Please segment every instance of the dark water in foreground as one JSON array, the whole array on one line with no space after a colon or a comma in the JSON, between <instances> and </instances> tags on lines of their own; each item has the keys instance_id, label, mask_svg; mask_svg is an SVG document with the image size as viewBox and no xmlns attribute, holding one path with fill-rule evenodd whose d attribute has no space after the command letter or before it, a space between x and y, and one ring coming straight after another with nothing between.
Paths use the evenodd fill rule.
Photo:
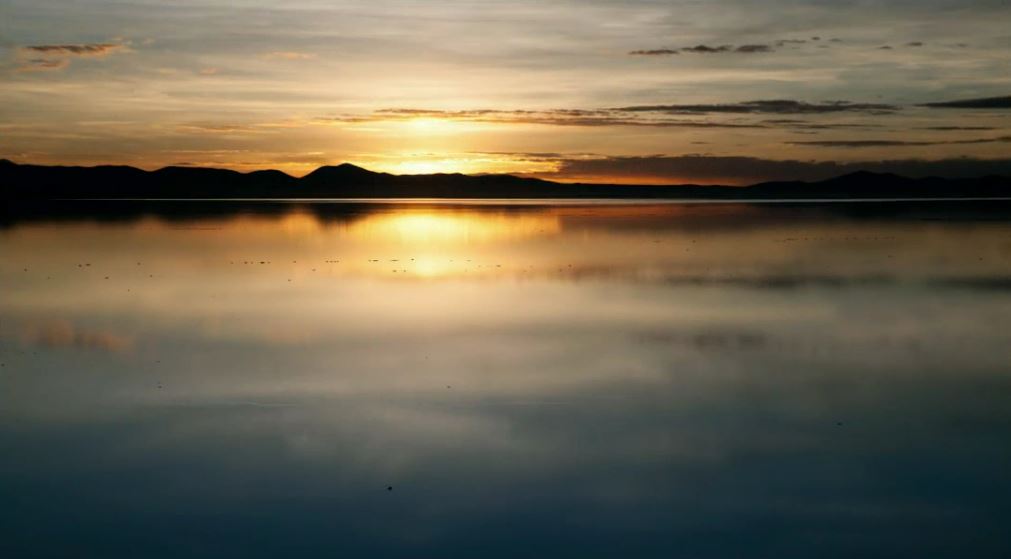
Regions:
<instances>
[{"instance_id":1,"label":"dark water in foreground","mask_svg":"<svg viewBox=\"0 0 1011 559\"><path fill-rule=\"evenodd\" d=\"M8 214L0 235L0 557L35 557L1009 557L1011 551L1011 213L992 204L503 206L326 204L189 204Z\"/></svg>"}]
</instances>

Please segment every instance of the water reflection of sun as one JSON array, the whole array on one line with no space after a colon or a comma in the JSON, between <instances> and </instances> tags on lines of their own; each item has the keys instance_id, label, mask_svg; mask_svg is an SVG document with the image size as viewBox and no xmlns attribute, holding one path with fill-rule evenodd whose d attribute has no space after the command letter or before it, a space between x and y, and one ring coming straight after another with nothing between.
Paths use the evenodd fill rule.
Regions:
<instances>
[{"instance_id":1,"label":"water reflection of sun","mask_svg":"<svg viewBox=\"0 0 1011 559\"><path fill-rule=\"evenodd\" d=\"M318 234L323 227L321 222L318 217L306 211L296 211L285 215L278 221L277 228L290 236L306 236Z\"/></svg>"},{"instance_id":2,"label":"water reflection of sun","mask_svg":"<svg viewBox=\"0 0 1011 559\"><path fill-rule=\"evenodd\" d=\"M451 263L447 263L445 259L440 259L430 255L426 255L417 259L409 271L413 275L424 278L435 278L444 276L448 276L456 272L458 267Z\"/></svg>"},{"instance_id":3,"label":"water reflection of sun","mask_svg":"<svg viewBox=\"0 0 1011 559\"><path fill-rule=\"evenodd\" d=\"M370 216L353 224L348 231L352 236L375 241L381 239L391 242L415 244L448 244L492 241L522 238L559 232L562 226L556 217L542 214L493 214L473 212L452 213L421 211Z\"/></svg>"}]
</instances>

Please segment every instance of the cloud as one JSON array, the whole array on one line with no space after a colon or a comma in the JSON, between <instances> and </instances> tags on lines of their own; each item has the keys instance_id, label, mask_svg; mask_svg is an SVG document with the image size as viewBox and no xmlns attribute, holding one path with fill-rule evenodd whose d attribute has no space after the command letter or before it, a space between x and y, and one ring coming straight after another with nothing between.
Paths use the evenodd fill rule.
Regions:
<instances>
[{"instance_id":1,"label":"cloud","mask_svg":"<svg viewBox=\"0 0 1011 559\"><path fill-rule=\"evenodd\" d=\"M634 50L628 53L632 55L659 56L668 55L676 55L684 53L693 54L705 54L738 53L749 54L774 52L773 46L762 44L751 44L738 46L730 45L709 46L709 45L700 44L695 46L685 47L679 49L665 48L642 50Z\"/></svg>"},{"instance_id":2,"label":"cloud","mask_svg":"<svg viewBox=\"0 0 1011 559\"><path fill-rule=\"evenodd\" d=\"M221 134L226 135L255 132L257 130L255 126L242 124L222 123L213 123L194 122L190 123L184 123L177 126L179 132L194 133Z\"/></svg>"},{"instance_id":3,"label":"cloud","mask_svg":"<svg viewBox=\"0 0 1011 559\"><path fill-rule=\"evenodd\" d=\"M794 48L813 42L817 42L821 40L818 36L810 39L781 39L768 44L761 43L755 44L733 45L729 44L721 45L711 45L701 44L679 48L663 48L634 50L629 52L630 55L649 56L657 56L687 54L725 54L730 53L751 54L775 52L777 48L790 46ZM839 39L833 39L829 42L838 43L843 42Z\"/></svg>"},{"instance_id":4,"label":"cloud","mask_svg":"<svg viewBox=\"0 0 1011 559\"><path fill-rule=\"evenodd\" d=\"M298 52L294 51L274 51L263 54L263 58L270 60L286 60L290 61L301 60L308 60L316 58L316 55L311 53Z\"/></svg>"},{"instance_id":5,"label":"cloud","mask_svg":"<svg viewBox=\"0 0 1011 559\"><path fill-rule=\"evenodd\" d=\"M700 54L713 54L729 52L733 50L732 45L709 46L701 44L695 46L682 49L684 52Z\"/></svg>"},{"instance_id":6,"label":"cloud","mask_svg":"<svg viewBox=\"0 0 1011 559\"><path fill-rule=\"evenodd\" d=\"M628 106L614 109L625 112L659 112L669 114L697 114L720 113L743 114L817 114L847 112L859 112L876 114L893 112L899 110L897 106L885 104L855 103L844 101L834 101L819 103L812 103L794 100L780 99L776 100L760 100L727 104L683 104Z\"/></svg>"},{"instance_id":7,"label":"cloud","mask_svg":"<svg viewBox=\"0 0 1011 559\"><path fill-rule=\"evenodd\" d=\"M71 58L103 58L114 53L127 50L128 46L124 43L94 43L92 44L67 44L33 45L21 47L18 52L21 60L17 68L18 72L44 71L61 70L69 66Z\"/></svg>"},{"instance_id":8,"label":"cloud","mask_svg":"<svg viewBox=\"0 0 1011 559\"><path fill-rule=\"evenodd\" d=\"M772 53L772 48L767 44L743 44L739 46L735 46L732 44L721 44L718 46L711 46L708 44L697 44L694 46L688 46L680 51L683 53L690 53L696 55L718 55L726 53L740 53L746 55L752 55L758 53Z\"/></svg>"},{"instance_id":9,"label":"cloud","mask_svg":"<svg viewBox=\"0 0 1011 559\"><path fill-rule=\"evenodd\" d=\"M300 124L295 121L285 121L270 121L243 123L224 121L219 122L209 121L197 121L181 123L175 126L178 131L185 133L232 135L241 134L273 134ZM180 153L180 150L174 150L174 153ZM204 149L201 153L207 153Z\"/></svg>"},{"instance_id":10,"label":"cloud","mask_svg":"<svg viewBox=\"0 0 1011 559\"><path fill-rule=\"evenodd\" d=\"M802 146L834 147L853 148L878 147L926 146L941 144L950 142L929 142L878 140L826 140L824 141L801 141L787 142L787 145Z\"/></svg>"},{"instance_id":11,"label":"cloud","mask_svg":"<svg viewBox=\"0 0 1011 559\"><path fill-rule=\"evenodd\" d=\"M527 124L588 127L607 126L664 127L669 128L711 128L744 129L767 128L764 124L699 121L640 115L617 109L559 109L537 110L505 110L491 109L459 110L455 111L409 108L389 108L375 111L367 115L342 115L316 118L317 123L342 123L355 124L368 122L407 121L418 119L436 119L453 121L501 124Z\"/></svg>"},{"instance_id":12,"label":"cloud","mask_svg":"<svg viewBox=\"0 0 1011 559\"><path fill-rule=\"evenodd\" d=\"M830 113L860 113L878 115L889 114L901 109L895 105L833 101L814 103L792 100L758 100L738 103L646 105L610 108L586 109L553 109L533 110L511 109L482 109L448 110L417 108L389 108L376 110L367 114L344 114L319 117L312 121L318 124L358 124L362 123L406 121L421 119L499 124L529 124L588 127L603 126L618 126L690 128L759 129L783 128L806 129L849 129L880 128L880 124L842 123L820 123L794 119L775 119L753 122L743 122L739 119L718 121L683 118L688 116L765 114L782 115L814 115Z\"/></svg>"},{"instance_id":13,"label":"cloud","mask_svg":"<svg viewBox=\"0 0 1011 559\"><path fill-rule=\"evenodd\" d=\"M926 103L921 106L933 108L953 108L976 109L1011 109L1011 96L980 98L942 102Z\"/></svg>"},{"instance_id":14,"label":"cloud","mask_svg":"<svg viewBox=\"0 0 1011 559\"><path fill-rule=\"evenodd\" d=\"M578 157L597 158L605 156L595 153L571 153L549 152L513 152L491 151L471 151L473 152L466 152L470 155L491 156L506 156L512 159L519 159L541 161L558 161L556 160Z\"/></svg>"},{"instance_id":15,"label":"cloud","mask_svg":"<svg viewBox=\"0 0 1011 559\"><path fill-rule=\"evenodd\" d=\"M556 161L556 171L552 173L539 173L535 175L547 179L602 181L653 181L657 183L744 184L778 180L822 180L858 171L887 172L912 177L940 176L945 177L975 177L989 175L1011 175L1011 158L993 159L957 158L937 160L912 159L852 161L845 162L823 161L776 160L742 156L683 155L679 156L654 155L650 156L615 156L595 158L567 158Z\"/></svg>"},{"instance_id":16,"label":"cloud","mask_svg":"<svg viewBox=\"0 0 1011 559\"><path fill-rule=\"evenodd\" d=\"M960 140L916 141L870 140L837 140L788 142L789 145L846 148L894 147L905 147L951 145L961 145L1011 142L1011 136L1002 136L1004 137Z\"/></svg>"},{"instance_id":17,"label":"cloud","mask_svg":"<svg viewBox=\"0 0 1011 559\"><path fill-rule=\"evenodd\" d=\"M53 56L103 57L115 52L126 48L126 45L117 43L98 43L96 44L47 45L35 45L22 47L22 51Z\"/></svg>"},{"instance_id":18,"label":"cloud","mask_svg":"<svg viewBox=\"0 0 1011 559\"><path fill-rule=\"evenodd\" d=\"M68 59L28 59L21 62L17 69L20 72L49 71L61 70L70 65Z\"/></svg>"},{"instance_id":19,"label":"cloud","mask_svg":"<svg viewBox=\"0 0 1011 559\"><path fill-rule=\"evenodd\" d=\"M663 49L635 50L628 53L631 55L657 56L672 55L676 55L680 54L680 49L673 49L661 48Z\"/></svg>"},{"instance_id":20,"label":"cloud","mask_svg":"<svg viewBox=\"0 0 1011 559\"><path fill-rule=\"evenodd\" d=\"M939 131L989 131L996 130L996 127L986 126L947 126L942 125L936 126L923 127L924 130Z\"/></svg>"},{"instance_id":21,"label":"cloud","mask_svg":"<svg viewBox=\"0 0 1011 559\"><path fill-rule=\"evenodd\" d=\"M919 48L923 47L927 44L920 41L913 41L901 45L902 47L915 48ZM882 45L877 48L877 50L884 50L888 51L895 50L896 47L889 45Z\"/></svg>"},{"instance_id":22,"label":"cloud","mask_svg":"<svg viewBox=\"0 0 1011 559\"><path fill-rule=\"evenodd\" d=\"M883 128L882 124L862 123L842 122L822 123L793 118L791 119L766 119L759 122L784 128L807 130L823 130L846 129L876 129Z\"/></svg>"},{"instance_id":23,"label":"cloud","mask_svg":"<svg viewBox=\"0 0 1011 559\"><path fill-rule=\"evenodd\" d=\"M752 44L748 45L744 45L737 47L735 52L744 53L764 53L773 52L773 48L769 45L757 44Z\"/></svg>"}]
</instances>

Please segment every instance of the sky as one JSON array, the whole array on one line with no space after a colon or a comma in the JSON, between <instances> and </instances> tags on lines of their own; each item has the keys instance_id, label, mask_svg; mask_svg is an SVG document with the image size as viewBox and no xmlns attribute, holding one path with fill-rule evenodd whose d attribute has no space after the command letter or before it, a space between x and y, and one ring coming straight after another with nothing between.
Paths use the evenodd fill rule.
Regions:
<instances>
[{"instance_id":1,"label":"sky","mask_svg":"<svg viewBox=\"0 0 1011 559\"><path fill-rule=\"evenodd\" d=\"M243 171L272 168L301 176L318 167L346 162L389 173L504 172L561 180L594 182L743 184L773 179L819 179L859 169L926 175L967 176L1011 172L1011 3L1007 0L625 0L472 0L268 1L260 0L0 0L0 156L21 163L90 165L125 164L150 169L171 165L226 167ZM984 104L963 101L1002 97Z\"/></svg>"}]
</instances>

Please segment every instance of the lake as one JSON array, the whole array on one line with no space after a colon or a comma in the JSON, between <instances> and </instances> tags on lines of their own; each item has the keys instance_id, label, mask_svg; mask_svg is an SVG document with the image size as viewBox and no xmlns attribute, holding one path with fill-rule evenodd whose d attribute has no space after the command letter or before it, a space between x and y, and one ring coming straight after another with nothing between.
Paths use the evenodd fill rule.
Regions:
<instances>
[{"instance_id":1,"label":"lake","mask_svg":"<svg viewBox=\"0 0 1011 559\"><path fill-rule=\"evenodd\" d=\"M0 551L3 557L818 557L1008 557L1011 545L1011 202L777 204L419 203L109 202L5 210L0 225Z\"/></svg>"}]
</instances>

